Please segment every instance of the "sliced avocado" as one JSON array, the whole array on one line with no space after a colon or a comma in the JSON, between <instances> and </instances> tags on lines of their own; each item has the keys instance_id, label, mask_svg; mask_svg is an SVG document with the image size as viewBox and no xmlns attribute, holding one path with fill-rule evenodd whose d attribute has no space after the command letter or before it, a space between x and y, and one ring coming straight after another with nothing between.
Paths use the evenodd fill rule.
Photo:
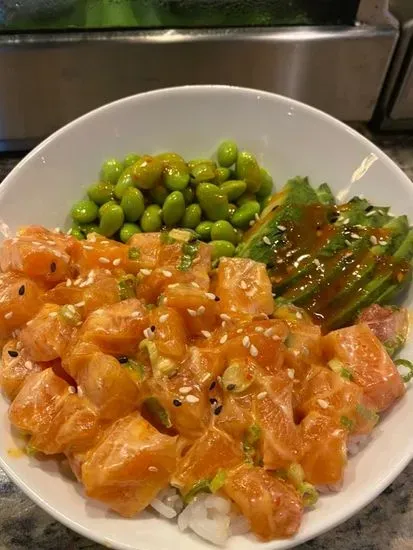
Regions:
<instances>
[{"instance_id":1,"label":"sliced avocado","mask_svg":"<svg viewBox=\"0 0 413 550\"><path fill-rule=\"evenodd\" d=\"M327 183L322 183L316 190L317 196L320 203L327 206L331 206L335 204L335 199L333 194L330 188Z\"/></svg>"}]
</instances>

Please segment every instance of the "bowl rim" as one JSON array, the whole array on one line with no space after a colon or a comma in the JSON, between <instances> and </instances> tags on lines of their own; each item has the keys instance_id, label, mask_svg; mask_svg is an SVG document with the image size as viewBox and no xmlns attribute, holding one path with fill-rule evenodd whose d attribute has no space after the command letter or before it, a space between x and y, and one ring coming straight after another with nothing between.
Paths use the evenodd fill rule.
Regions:
<instances>
[{"instance_id":1,"label":"bowl rim","mask_svg":"<svg viewBox=\"0 0 413 550\"><path fill-rule=\"evenodd\" d=\"M203 84L168 87L150 91L129 95L98 107L76 118L55 131L49 136L43 140L20 161L4 179L0 186L0 202L4 193L14 182L14 178L22 167L58 137L87 120L112 109L117 105L131 103L147 98L161 97L169 94L198 93L209 91L213 93L237 93L255 95L256 99L265 98L276 101L309 113L347 133L361 144L369 147L371 153L375 154L397 177L411 187L413 183L401 168L385 153L375 144L352 127L319 109L297 100L278 94L258 89L238 86L214 84ZM303 536L298 532L296 536L289 540L283 540L283 548L295 547L320 536L348 520L371 502L387 488L400 474L406 467L413 457L413 440L406 447L404 453L387 474L367 492L344 514L336 514L329 523L313 532L309 529L309 533ZM81 524L50 504L39 494L23 481L10 465L0 456L0 465L10 479L36 504L62 524L88 539L104 545L109 543L94 530ZM115 546L120 549L131 550L132 546L118 541ZM259 545L264 549L270 550L273 544L281 541L271 541ZM138 550L149 550L139 542L134 548Z\"/></svg>"}]
</instances>

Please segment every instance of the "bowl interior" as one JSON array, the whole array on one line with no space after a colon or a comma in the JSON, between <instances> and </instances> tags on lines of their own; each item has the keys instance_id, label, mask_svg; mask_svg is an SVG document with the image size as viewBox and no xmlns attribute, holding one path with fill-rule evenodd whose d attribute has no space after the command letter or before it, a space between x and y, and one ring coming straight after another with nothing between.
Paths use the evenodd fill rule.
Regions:
<instances>
[{"instance_id":1,"label":"bowl interior","mask_svg":"<svg viewBox=\"0 0 413 550\"><path fill-rule=\"evenodd\" d=\"M87 186L96 180L101 162L110 157L122 157L128 152L151 153L174 150L187 158L212 155L221 138L233 138L244 148L256 153L260 163L271 171L278 188L290 177L307 174L314 185L327 181L342 200L361 194L378 206L390 205L393 214L407 213L413 220L413 187L409 179L378 149L354 131L326 115L292 100L258 91L226 87L205 86L163 90L125 99L95 111L60 130L29 155L8 177L0 188L0 228L8 226L13 230L21 225L40 224L50 227L63 226L68 223L67 215L73 202L80 198ZM125 520L109 512L102 506L84 498L80 486L63 477L54 461L38 462L26 457L16 458L9 452L16 444L9 427L6 401L0 398L0 413L3 435L0 441L0 461L10 476L37 502L61 521L86 536L114 548L150 550L168 550L175 545L182 550L209 548L208 544L188 534L180 534L175 524L146 513L136 520ZM413 442L406 419L413 413L413 395L409 393L379 425L369 446L350 462L343 492L321 498L315 510L306 514L301 530L294 540L260 544L252 537L235 537L228 543L228 549L247 550L266 547L277 549L285 548L312 538L342 521L366 504L388 485L413 456ZM410 342L403 354L413 360L413 346ZM411 307L413 292L406 297L407 306Z\"/></svg>"}]
</instances>

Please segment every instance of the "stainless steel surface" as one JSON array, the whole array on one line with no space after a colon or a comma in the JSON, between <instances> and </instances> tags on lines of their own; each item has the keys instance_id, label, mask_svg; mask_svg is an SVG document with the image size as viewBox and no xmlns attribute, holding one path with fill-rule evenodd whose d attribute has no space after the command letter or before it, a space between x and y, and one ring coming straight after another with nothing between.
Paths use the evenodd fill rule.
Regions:
<instances>
[{"instance_id":1,"label":"stainless steel surface","mask_svg":"<svg viewBox=\"0 0 413 550\"><path fill-rule=\"evenodd\" d=\"M345 120L370 120L398 37L398 30L391 26L360 25L355 27L320 27L264 29L231 29L195 31L153 31L2 35L0 39L0 149L11 149L34 143L68 121L100 105L127 95L168 86L215 83L261 88L302 100Z\"/></svg>"}]
</instances>

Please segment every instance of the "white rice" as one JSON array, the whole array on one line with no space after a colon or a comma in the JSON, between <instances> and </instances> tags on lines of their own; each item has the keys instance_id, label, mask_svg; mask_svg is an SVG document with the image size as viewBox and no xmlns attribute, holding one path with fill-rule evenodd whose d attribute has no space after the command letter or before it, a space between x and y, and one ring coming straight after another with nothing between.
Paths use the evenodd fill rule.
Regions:
<instances>
[{"instance_id":1,"label":"white rice","mask_svg":"<svg viewBox=\"0 0 413 550\"><path fill-rule=\"evenodd\" d=\"M371 434L366 435L353 435L349 436L347 443L347 452L349 456L354 456L364 448L365 448L372 438Z\"/></svg>"},{"instance_id":2,"label":"white rice","mask_svg":"<svg viewBox=\"0 0 413 550\"><path fill-rule=\"evenodd\" d=\"M220 496L203 493L196 496L185 508L182 500L178 492L175 488L171 487L162 491L158 494L157 498L152 501L151 507L161 515L169 519L177 517L177 521L180 531L191 530L200 537L216 545L221 546L225 545L230 536L243 535L249 532L250 528L248 521L245 517L238 515L231 511L231 505L230 501Z\"/></svg>"}]
</instances>

